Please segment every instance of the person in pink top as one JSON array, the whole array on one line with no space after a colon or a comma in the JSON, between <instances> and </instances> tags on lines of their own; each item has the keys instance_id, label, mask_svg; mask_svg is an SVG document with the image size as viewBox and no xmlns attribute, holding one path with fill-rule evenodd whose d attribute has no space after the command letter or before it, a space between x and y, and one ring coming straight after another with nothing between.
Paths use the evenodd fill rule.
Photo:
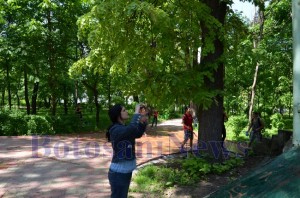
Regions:
<instances>
[{"instance_id":1,"label":"person in pink top","mask_svg":"<svg viewBox=\"0 0 300 198\"><path fill-rule=\"evenodd\" d=\"M192 110L191 108L187 108L186 113L183 115L182 120L183 127L184 131L184 140L182 144L181 145L181 149L182 151L185 145L189 138L190 140L190 148L192 151L193 139L193 123Z\"/></svg>"}]
</instances>

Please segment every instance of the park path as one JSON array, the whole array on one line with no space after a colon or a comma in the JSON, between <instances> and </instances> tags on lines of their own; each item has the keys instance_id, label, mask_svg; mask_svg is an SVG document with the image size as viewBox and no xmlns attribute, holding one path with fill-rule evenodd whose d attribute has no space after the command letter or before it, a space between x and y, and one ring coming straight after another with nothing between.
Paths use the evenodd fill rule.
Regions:
<instances>
[{"instance_id":1,"label":"park path","mask_svg":"<svg viewBox=\"0 0 300 198\"><path fill-rule=\"evenodd\" d=\"M111 158L112 151L110 144L106 140L103 133L96 133L59 136L26 136L0 137L0 198L21 197L34 197L43 198L53 197L57 198L64 197L109 197L110 193L110 189L107 177L107 173ZM161 156L178 152L180 143L183 139L183 132L180 118L164 122L153 128L149 126L147 130L147 135L138 139L136 149L138 166Z\"/></svg>"}]
</instances>

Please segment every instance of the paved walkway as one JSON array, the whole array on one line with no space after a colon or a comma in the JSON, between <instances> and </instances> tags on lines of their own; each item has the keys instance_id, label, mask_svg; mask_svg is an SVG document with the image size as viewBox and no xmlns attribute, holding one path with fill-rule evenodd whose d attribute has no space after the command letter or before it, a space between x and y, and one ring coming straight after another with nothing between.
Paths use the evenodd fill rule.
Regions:
<instances>
[{"instance_id":1,"label":"paved walkway","mask_svg":"<svg viewBox=\"0 0 300 198\"><path fill-rule=\"evenodd\" d=\"M109 142L108 144L104 137L104 133L90 133L92 134L80 135L56 136L28 136L0 137L0 198L21 197L33 197L44 198L53 197L57 198L64 197L109 197L110 193L110 189L107 177L107 173L111 158L112 150ZM167 154L177 152L183 137L182 127L180 119L168 121L163 123L154 128L148 127L147 131L147 135L137 140L137 163L142 164L154 158Z\"/></svg>"}]
</instances>

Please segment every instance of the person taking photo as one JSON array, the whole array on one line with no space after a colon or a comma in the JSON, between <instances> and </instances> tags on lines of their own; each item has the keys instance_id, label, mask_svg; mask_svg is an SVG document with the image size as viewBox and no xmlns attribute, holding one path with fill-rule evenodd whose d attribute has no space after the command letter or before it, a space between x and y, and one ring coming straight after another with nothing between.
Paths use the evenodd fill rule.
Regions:
<instances>
[{"instance_id":1,"label":"person taking photo","mask_svg":"<svg viewBox=\"0 0 300 198\"><path fill-rule=\"evenodd\" d=\"M133 170L136 168L135 141L136 138L140 138L144 134L147 124L148 119L146 115L146 111L141 113L140 109L140 105L136 105L135 109L135 113L131 119L131 122L126 126L125 121L129 119L128 113L124 106L117 104L110 108L108 113L110 119L112 123L108 129L107 136L108 140L111 142L113 150L113 155L108 173L108 177L111 188L111 198L127 198L129 188Z\"/></svg>"}]
</instances>

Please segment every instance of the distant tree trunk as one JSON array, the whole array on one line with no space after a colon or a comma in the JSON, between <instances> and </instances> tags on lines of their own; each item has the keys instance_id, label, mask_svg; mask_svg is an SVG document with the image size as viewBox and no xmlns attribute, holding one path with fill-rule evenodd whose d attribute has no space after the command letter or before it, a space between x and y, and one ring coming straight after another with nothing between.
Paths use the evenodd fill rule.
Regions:
<instances>
[{"instance_id":1,"label":"distant tree trunk","mask_svg":"<svg viewBox=\"0 0 300 198\"><path fill-rule=\"evenodd\" d=\"M256 64L254 76L253 83L251 89L251 98L249 106L248 120L250 124L251 121L252 114L255 98L255 93L257 82L259 67L260 66L258 62ZM258 38L257 37L255 41L254 39L254 48L255 50L258 46L263 37L264 23L264 11L261 9L259 9L258 14L259 17L257 22L254 18L254 23L259 23L260 27L260 29L259 33Z\"/></svg>"},{"instance_id":2,"label":"distant tree trunk","mask_svg":"<svg viewBox=\"0 0 300 198\"><path fill-rule=\"evenodd\" d=\"M94 101L96 109L96 126L99 127L100 125L100 105L98 101L98 91L95 89L93 93L94 93Z\"/></svg>"},{"instance_id":3,"label":"distant tree trunk","mask_svg":"<svg viewBox=\"0 0 300 198\"><path fill-rule=\"evenodd\" d=\"M74 97L74 101L75 107L77 105L78 97L78 81L76 81L75 84L75 90Z\"/></svg>"},{"instance_id":4,"label":"distant tree trunk","mask_svg":"<svg viewBox=\"0 0 300 198\"><path fill-rule=\"evenodd\" d=\"M108 85L107 89L108 93L108 106L110 109L111 105L111 79L112 78L108 77Z\"/></svg>"},{"instance_id":5,"label":"distant tree trunk","mask_svg":"<svg viewBox=\"0 0 300 198\"><path fill-rule=\"evenodd\" d=\"M251 120L253 108L255 96L255 92L257 83L257 79L259 67L259 65L257 62L255 69L254 77L253 82L251 89L251 98L249 106L249 113L248 120L250 124Z\"/></svg>"},{"instance_id":6,"label":"distant tree trunk","mask_svg":"<svg viewBox=\"0 0 300 198\"><path fill-rule=\"evenodd\" d=\"M67 115L68 113L68 99L65 98L64 101L64 114Z\"/></svg>"},{"instance_id":7,"label":"distant tree trunk","mask_svg":"<svg viewBox=\"0 0 300 198\"><path fill-rule=\"evenodd\" d=\"M133 101L139 103L139 98L136 94L134 97L133 95Z\"/></svg>"},{"instance_id":8,"label":"distant tree trunk","mask_svg":"<svg viewBox=\"0 0 300 198\"><path fill-rule=\"evenodd\" d=\"M56 63L54 43L53 32L52 13L53 12L49 9L46 14L48 14L46 16L47 22L46 23L48 32L47 39L47 51L49 68L49 72L48 83L50 91L50 100L51 98L50 107L52 116L55 116L56 112L57 102L58 88L57 83L57 67Z\"/></svg>"},{"instance_id":9,"label":"distant tree trunk","mask_svg":"<svg viewBox=\"0 0 300 198\"><path fill-rule=\"evenodd\" d=\"M49 98L44 98L44 105L46 108L50 108L51 103L50 105L50 103L51 99Z\"/></svg>"},{"instance_id":10,"label":"distant tree trunk","mask_svg":"<svg viewBox=\"0 0 300 198\"><path fill-rule=\"evenodd\" d=\"M55 116L56 114L57 101L57 97L54 95L51 96L50 107L52 116Z\"/></svg>"},{"instance_id":11,"label":"distant tree trunk","mask_svg":"<svg viewBox=\"0 0 300 198\"><path fill-rule=\"evenodd\" d=\"M8 60L6 60L6 80L7 84L8 98L9 109L11 110L12 104L11 97L12 99L11 94L11 89L10 80L9 65Z\"/></svg>"},{"instance_id":12,"label":"distant tree trunk","mask_svg":"<svg viewBox=\"0 0 300 198\"><path fill-rule=\"evenodd\" d=\"M25 88L24 92L26 105L27 115L30 115L30 104L28 90L28 86L27 71L27 67L25 63L24 66L24 90Z\"/></svg>"},{"instance_id":13,"label":"distant tree trunk","mask_svg":"<svg viewBox=\"0 0 300 198\"><path fill-rule=\"evenodd\" d=\"M92 91L94 99L94 103L96 108L96 126L99 127L100 123L100 105L98 100L99 94L98 89L97 91L97 87L98 81L96 80L93 85L88 84L87 81L84 81L82 82L84 86L88 89Z\"/></svg>"},{"instance_id":14,"label":"distant tree trunk","mask_svg":"<svg viewBox=\"0 0 300 198\"><path fill-rule=\"evenodd\" d=\"M198 134L199 138L198 140L199 146L203 151L207 151L216 161L222 161L223 157L222 153L221 144L223 113L222 114L223 102L223 95L218 95L212 100L214 100L211 106L205 111L202 106L198 106L197 116L199 121L199 129ZM223 40L219 40L222 38L221 32L218 32L214 38L214 52L209 53L201 59L201 64L217 64L217 69L212 71L214 82L207 78L205 80L205 84L208 89L215 90L224 90L224 63L220 59L224 52L224 47ZM211 8L211 15L215 17L220 23L224 25L227 7L227 3L225 1L213 0L205 0L204 3ZM212 39L208 28L203 23L201 26L203 44L208 39Z\"/></svg>"},{"instance_id":15,"label":"distant tree trunk","mask_svg":"<svg viewBox=\"0 0 300 198\"><path fill-rule=\"evenodd\" d=\"M17 90L16 94L17 100L17 105L19 109L20 107L20 98Z\"/></svg>"},{"instance_id":16,"label":"distant tree trunk","mask_svg":"<svg viewBox=\"0 0 300 198\"><path fill-rule=\"evenodd\" d=\"M63 88L64 90L64 95L63 93L64 99L64 112L66 116L68 113L68 98L67 87L65 84Z\"/></svg>"},{"instance_id":17,"label":"distant tree trunk","mask_svg":"<svg viewBox=\"0 0 300 198\"><path fill-rule=\"evenodd\" d=\"M1 102L1 106L4 106L5 104L5 87L3 87L2 92Z\"/></svg>"},{"instance_id":18,"label":"distant tree trunk","mask_svg":"<svg viewBox=\"0 0 300 198\"><path fill-rule=\"evenodd\" d=\"M37 112L37 98L38 94L39 82L34 82L34 84L32 96L32 114L34 114L34 116Z\"/></svg>"}]
</instances>

